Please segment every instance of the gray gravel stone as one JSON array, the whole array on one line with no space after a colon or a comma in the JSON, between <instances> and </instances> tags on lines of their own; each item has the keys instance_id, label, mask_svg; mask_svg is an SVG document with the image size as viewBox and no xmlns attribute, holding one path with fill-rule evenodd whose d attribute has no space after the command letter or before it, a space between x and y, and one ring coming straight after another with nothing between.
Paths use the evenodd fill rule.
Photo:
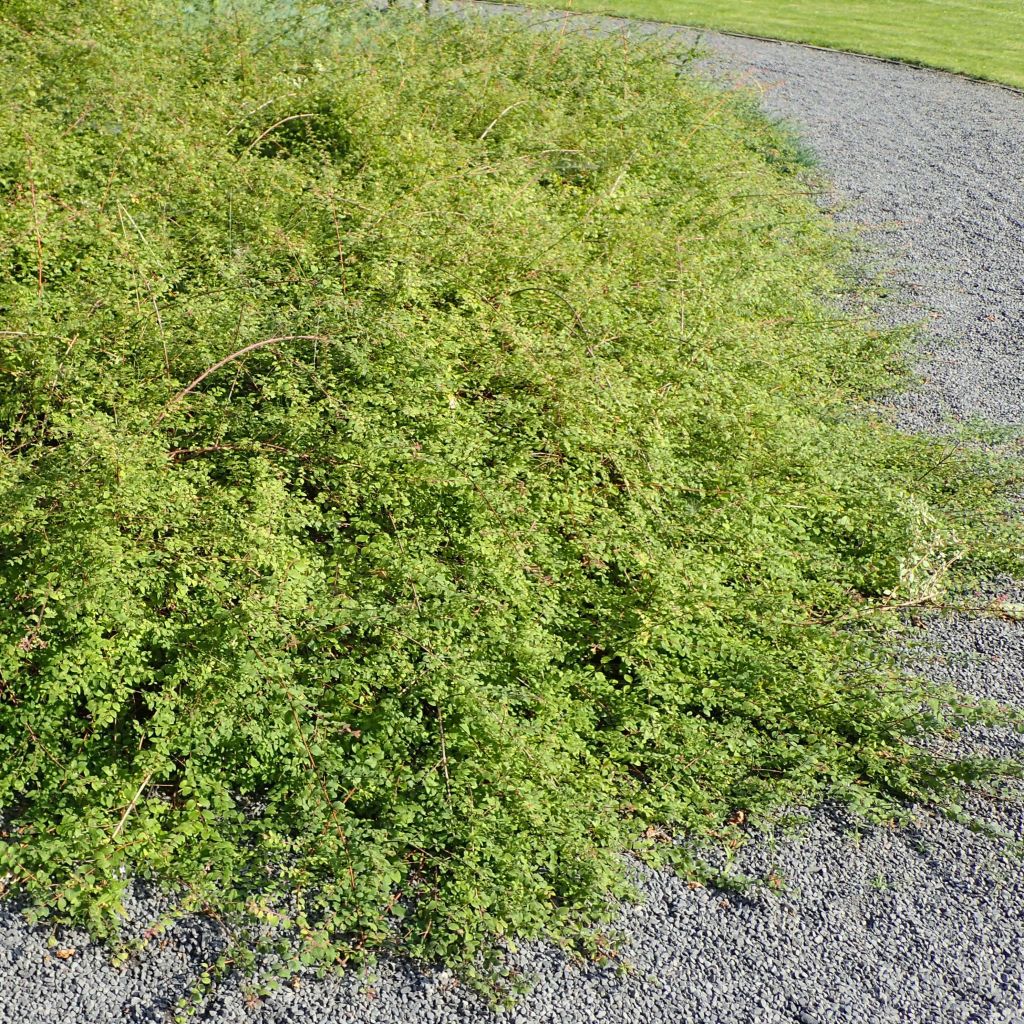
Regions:
<instances>
[{"instance_id":1,"label":"gray gravel stone","mask_svg":"<svg viewBox=\"0 0 1024 1024\"><path fill-rule=\"evenodd\" d=\"M1024 885L1021 862L994 841L920 809L912 826L902 831L866 828L829 806L804 814L800 832L767 833L741 853L740 871L774 870L786 882L783 891L739 896L688 888L674 877L634 867L646 901L621 912L629 971L576 965L542 943L518 953L512 966L537 981L532 993L498 1019L517 1024L605 1021L621 1024L794 1024L1020 1024L1024 1019ZM796 124L833 180L836 216L861 230L893 281L893 301L877 314L892 322L927 321L919 355L923 386L895 403L905 425L937 431L978 417L1005 427L1022 424L1024 308L1024 96L956 77L796 46L706 34L699 37L714 53L704 67L716 74L761 85L767 110ZM181 923L145 957L114 969L106 952L77 935L60 937L76 954L60 960L47 948L48 930L29 927L11 907L0 907L0 1022L161 1022L201 966L218 955L217 931L199 920ZM496 1018L449 975L388 961L371 977L352 974L284 989L262 1003L248 1002L239 985L227 985L199 1018L216 1024L342 1024L475 1024ZM934 644L916 655L921 671L1024 708L1024 630L1014 622L956 616L929 620L925 631ZM1022 803L989 794L974 801L987 818L1024 841ZM970 742L999 755L1024 755L1020 735L980 730ZM601 28L697 37L693 32L605 20ZM159 912L154 899L139 895L140 921ZM1023 599L1010 580L996 580L991 591Z\"/></svg>"}]
</instances>

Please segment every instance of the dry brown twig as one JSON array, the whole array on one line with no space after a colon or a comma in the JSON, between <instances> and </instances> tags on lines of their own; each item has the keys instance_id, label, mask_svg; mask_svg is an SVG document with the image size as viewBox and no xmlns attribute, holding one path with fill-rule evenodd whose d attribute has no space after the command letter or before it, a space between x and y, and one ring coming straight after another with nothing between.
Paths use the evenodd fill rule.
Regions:
<instances>
[{"instance_id":1,"label":"dry brown twig","mask_svg":"<svg viewBox=\"0 0 1024 1024\"><path fill-rule=\"evenodd\" d=\"M154 422L154 426L158 425L166 416L174 406L198 386L203 381L225 365L249 353L276 343L291 340L309 340L328 341L329 337L322 335L287 335L263 339L239 349L220 360L195 378L168 401Z\"/></svg>"}]
</instances>

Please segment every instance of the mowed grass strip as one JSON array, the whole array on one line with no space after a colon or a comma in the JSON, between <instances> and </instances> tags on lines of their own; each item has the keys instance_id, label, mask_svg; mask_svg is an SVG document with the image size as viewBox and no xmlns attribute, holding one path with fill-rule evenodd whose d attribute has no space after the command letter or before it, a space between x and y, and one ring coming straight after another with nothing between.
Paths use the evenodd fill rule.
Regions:
<instances>
[{"instance_id":1,"label":"mowed grass strip","mask_svg":"<svg viewBox=\"0 0 1024 1024\"><path fill-rule=\"evenodd\" d=\"M529 7L563 7L578 12L595 12L668 22L818 45L933 67L1024 88L1024 4L1019 0L858 0L686 0L574 0L570 3L544 3L539 0L524 0Z\"/></svg>"}]
</instances>

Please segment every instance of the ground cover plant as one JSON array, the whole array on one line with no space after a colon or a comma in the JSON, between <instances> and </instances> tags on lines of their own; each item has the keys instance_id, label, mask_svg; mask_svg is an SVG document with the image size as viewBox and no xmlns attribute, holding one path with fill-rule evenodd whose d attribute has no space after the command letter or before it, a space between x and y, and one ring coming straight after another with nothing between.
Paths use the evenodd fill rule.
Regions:
<instances>
[{"instance_id":1,"label":"ground cover plant","mask_svg":"<svg viewBox=\"0 0 1024 1024\"><path fill-rule=\"evenodd\" d=\"M102 5L15 0L3 10L0 188L0 873L36 914L113 930L131 879L150 879L239 935L222 966L270 949L283 966L351 961L383 947L470 965L521 935L569 939L613 911L609 896L623 892L620 852L687 864L668 836L720 836L791 801L841 798L863 813L890 814L908 797L955 804L957 785L991 766L950 760L920 741L1002 713L905 675L884 637L903 607L938 602L960 566L1012 563L993 468L947 442L900 435L872 410L871 397L902 382L897 340L836 311L843 248L813 204L798 152L744 100L684 77L655 49L393 12L197 8L128 0Z\"/></svg>"},{"instance_id":2,"label":"ground cover plant","mask_svg":"<svg viewBox=\"0 0 1024 1024\"><path fill-rule=\"evenodd\" d=\"M777 0L573 0L569 3L552 3L545 0L524 0L526 5L570 9L643 18L814 44L939 68L1024 88L1024 6L1017 0Z\"/></svg>"}]
</instances>

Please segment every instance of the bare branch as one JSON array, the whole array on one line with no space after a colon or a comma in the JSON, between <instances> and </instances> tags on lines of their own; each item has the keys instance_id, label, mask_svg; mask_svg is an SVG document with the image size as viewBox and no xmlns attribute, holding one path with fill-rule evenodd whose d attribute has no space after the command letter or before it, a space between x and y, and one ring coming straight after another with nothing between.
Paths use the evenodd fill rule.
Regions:
<instances>
[{"instance_id":1,"label":"bare branch","mask_svg":"<svg viewBox=\"0 0 1024 1024\"><path fill-rule=\"evenodd\" d=\"M269 338L252 343L234 352L215 363L192 381L169 401L156 419L154 426L160 423L177 403L192 391L205 379L224 366L248 353L279 342L291 340L329 340L325 335L289 335Z\"/></svg>"}]
</instances>

